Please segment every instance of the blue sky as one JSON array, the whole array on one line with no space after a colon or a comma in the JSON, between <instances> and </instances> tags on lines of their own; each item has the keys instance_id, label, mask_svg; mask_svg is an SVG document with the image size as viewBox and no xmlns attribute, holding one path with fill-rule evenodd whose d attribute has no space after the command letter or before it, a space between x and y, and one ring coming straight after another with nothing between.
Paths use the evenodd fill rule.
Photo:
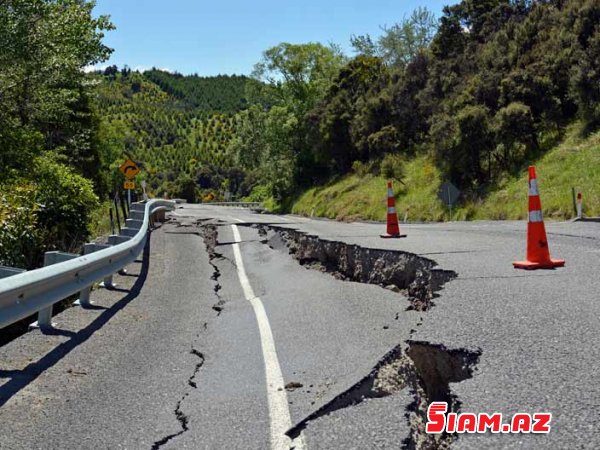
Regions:
<instances>
[{"instance_id":1,"label":"blue sky","mask_svg":"<svg viewBox=\"0 0 600 450\"><path fill-rule=\"evenodd\" d=\"M142 70L153 66L187 74L196 73L203 75L230 74L249 74L254 64L260 60L262 51L281 42L302 43L312 41L339 44L350 54L350 35L370 33L373 37L379 35L381 25L390 25L399 21L419 6L425 6L439 16L443 5L455 2L450 0L238 0L97 0L96 14L109 14L118 30L108 33L105 42L115 50L109 63Z\"/></svg>"}]
</instances>

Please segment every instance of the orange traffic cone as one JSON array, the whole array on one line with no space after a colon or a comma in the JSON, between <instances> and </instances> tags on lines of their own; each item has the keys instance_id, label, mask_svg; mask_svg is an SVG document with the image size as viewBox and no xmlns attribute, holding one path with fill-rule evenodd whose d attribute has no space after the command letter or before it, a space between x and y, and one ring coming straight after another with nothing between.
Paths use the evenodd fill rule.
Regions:
<instances>
[{"instance_id":1,"label":"orange traffic cone","mask_svg":"<svg viewBox=\"0 0 600 450\"><path fill-rule=\"evenodd\" d=\"M516 268L532 270L533 269L548 269L556 267L561 267L565 265L565 260L559 260L551 259L550 256L546 233L542 215L542 209L539 194L535 166L529 166L529 217L527 231L527 260L513 262L513 266Z\"/></svg>"},{"instance_id":2,"label":"orange traffic cone","mask_svg":"<svg viewBox=\"0 0 600 450\"><path fill-rule=\"evenodd\" d=\"M381 235L382 238L402 238L407 236L400 234L400 231L397 214L395 206L395 199L393 191L393 186L391 181L388 181L387 210L387 235Z\"/></svg>"}]
</instances>

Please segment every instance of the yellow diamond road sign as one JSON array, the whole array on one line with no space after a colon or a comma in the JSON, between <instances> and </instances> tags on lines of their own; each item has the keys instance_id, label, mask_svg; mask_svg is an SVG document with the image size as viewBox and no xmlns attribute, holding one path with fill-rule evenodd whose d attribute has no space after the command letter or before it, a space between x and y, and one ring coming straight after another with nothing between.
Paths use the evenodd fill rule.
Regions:
<instances>
[{"instance_id":1,"label":"yellow diamond road sign","mask_svg":"<svg viewBox=\"0 0 600 450\"><path fill-rule=\"evenodd\" d=\"M119 170L124 174L124 176L130 180L134 178L140 171L139 167L135 164L135 162L130 159L128 159L120 166Z\"/></svg>"},{"instance_id":2,"label":"yellow diamond road sign","mask_svg":"<svg viewBox=\"0 0 600 450\"><path fill-rule=\"evenodd\" d=\"M129 190L134 190L135 188L135 182L129 181L125 181L124 184L124 189Z\"/></svg>"}]
</instances>

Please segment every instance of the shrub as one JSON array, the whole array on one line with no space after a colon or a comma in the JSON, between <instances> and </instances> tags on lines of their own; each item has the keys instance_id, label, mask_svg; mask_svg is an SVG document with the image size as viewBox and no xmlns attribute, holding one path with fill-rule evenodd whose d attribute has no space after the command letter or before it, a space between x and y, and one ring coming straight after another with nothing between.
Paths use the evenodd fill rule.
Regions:
<instances>
[{"instance_id":1,"label":"shrub","mask_svg":"<svg viewBox=\"0 0 600 450\"><path fill-rule=\"evenodd\" d=\"M378 176L380 173L380 160L371 160L371 161L364 163L360 161L354 161L352 165L352 169L355 174L361 177L364 177L370 175Z\"/></svg>"},{"instance_id":2,"label":"shrub","mask_svg":"<svg viewBox=\"0 0 600 450\"><path fill-rule=\"evenodd\" d=\"M93 190L92 182L75 173L72 169L58 162L48 153L34 159L31 169L35 179L14 178L0 185L0 264L31 269L38 267L42 264L43 253L50 250L75 251L84 243L89 236L88 225L91 221L91 216L98 207L98 199Z\"/></svg>"},{"instance_id":3,"label":"shrub","mask_svg":"<svg viewBox=\"0 0 600 450\"><path fill-rule=\"evenodd\" d=\"M10 266L24 268L32 268L38 256L41 242L41 237L37 227L37 213L40 207L35 201L36 188L33 184L21 180L0 185L0 264Z\"/></svg>"},{"instance_id":4,"label":"shrub","mask_svg":"<svg viewBox=\"0 0 600 450\"><path fill-rule=\"evenodd\" d=\"M390 153L385 155L385 156L381 163L381 174L384 178L389 179L394 179L400 181L404 178L404 160L401 156L397 154Z\"/></svg>"},{"instance_id":5,"label":"shrub","mask_svg":"<svg viewBox=\"0 0 600 450\"><path fill-rule=\"evenodd\" d=\"M245 201L252 202L263 202L269 198L270 194L268 186L264 185L256 185L245 199Z\"/></svg>"}]
</instances>

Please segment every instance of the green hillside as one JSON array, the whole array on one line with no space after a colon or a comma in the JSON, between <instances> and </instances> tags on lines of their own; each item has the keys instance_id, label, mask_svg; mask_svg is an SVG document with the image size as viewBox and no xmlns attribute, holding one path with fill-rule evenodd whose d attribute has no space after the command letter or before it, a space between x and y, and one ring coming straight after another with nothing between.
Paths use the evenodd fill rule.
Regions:
<instances>
[{"instance_id":1,"label":"green hillside","mask_svg":"<svg viewBox=\"0 0 600 450\"><path fill-rule=\"evenodd\" d=\"M522 219L527 218L527 174L525 167L520 176L507 176L484 197L478 200L461 200L454 209L452 217L436 195L444 179L430 157L425 156L412 159L403 164L403 183L395 182L395 190L398 212L401 220L406 213L409 221L470 220L491 220ZM584 215L600 217L600 132L585 138L581 137L581 124L570 127L564 141L535 162L541 191L541 196L545 217L549 219L562 220L574 217L572 202L572 188L582 192L584 200ZM292 211L297 214L319 216L342 220L385 220L386 178L370 173L352 173L328 185L312 188L303 193L293 204Z\"/></svg>"},{"instance_id":2,"label":"green hillside","mask_svg":"<svg viewBox=\"0 0 600 450\"><path fill-rule=\"evenodd\" d=\"M235 129L235 117L230 113L244 103L242 77L217 77L213 78L187 77L156 71L141 73L123 70L99 75L98 96L98 106L107 131L128 156L135 160L144 169L138 178L147 181L152 195L167 195L175 197L184 197L190 201L197 201L210 192L217 195L222 191L229 190L237 191L242 184L243 174L234 168L232 158L226 154ZM175 96L174 88L184 86ZM228 92L228 96L220 96L224 92ZM161 81L162 86L153 81Z\"/></svg>"},{"instance_id":3,"label":"green hillside","mask_svg":"<svg viewBox=\"0 0 600 450\"><path fill-rule=\"evenodd\" d=\"M362 220L386 220L386 210L387 179L379 174L377 167L373 173L359 171L350 174L337 181L325 186L312 188L302 194L292 207L292 213L312 216L318 216L347 221ZM403 166L404 175L401 182L395 181L394 190L396 196L398 213L401 219L407 214L409 220L437 221L443 219L445 212L443 206L437 199L436 195L441 183L440 172L433 163L430 157L422 156L406 162Z\"/></svg>"}]
</instances>

